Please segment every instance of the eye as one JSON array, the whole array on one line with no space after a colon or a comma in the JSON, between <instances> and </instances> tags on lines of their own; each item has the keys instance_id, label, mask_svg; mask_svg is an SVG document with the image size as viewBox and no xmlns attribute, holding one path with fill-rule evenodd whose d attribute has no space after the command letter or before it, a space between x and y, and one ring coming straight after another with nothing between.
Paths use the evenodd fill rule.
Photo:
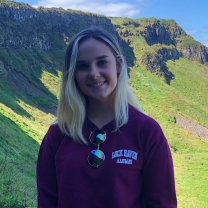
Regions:
<instances>
[{"instance_id":1,"label":"eye","mask_svg":"<svg viewBox=\"0 0 208 208\"><path fill-rule=\"evenodd\" d=\"M77 64L76 67L76 69L81 70L85 70L89 68L90 67L86 64Z\"/></svg>"},{"instance_id":2,"label":"eye","mask_svg":"<svg viewBox=\"0 0 208 208\"><path fill-rule=\"evenodd\" d=\"M106 63L107 65L107 61L103 60L99 60L101 61L98 61L98 65L101 66L105 65Z\"/></svg>"}]
</instances>

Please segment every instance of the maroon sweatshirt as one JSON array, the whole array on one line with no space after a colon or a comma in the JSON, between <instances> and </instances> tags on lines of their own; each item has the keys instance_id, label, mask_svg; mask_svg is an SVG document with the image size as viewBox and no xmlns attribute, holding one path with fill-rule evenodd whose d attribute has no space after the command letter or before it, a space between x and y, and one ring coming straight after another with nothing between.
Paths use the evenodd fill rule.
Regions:
<instances>
[{"instance_id":1,"label":"maroon sweatshirt","mask_svg":"<svg viewBox=\"0 0 208 208\"><path fill-rule=\"evenodd\" d=\"M83 145L76 143L70 137L62 135L58 125L52 125L45 136L40 147L37 163L38 208L176 208L177 204L172 157L167 141L160 126L155 120L129 106L129 120L127 124L122 126L119 131L113 132L114 128L114 121L112 121L101 128L106 132L107 136L106 141L100 145L100 149L105 153L105 160L102 165L97 168L93 167L88 164L87 157L92 150L97 149L93 144ZM99 128L86 117L83 129L84 135L87 139L92 131Z\"/></svg>"}]
</instances>

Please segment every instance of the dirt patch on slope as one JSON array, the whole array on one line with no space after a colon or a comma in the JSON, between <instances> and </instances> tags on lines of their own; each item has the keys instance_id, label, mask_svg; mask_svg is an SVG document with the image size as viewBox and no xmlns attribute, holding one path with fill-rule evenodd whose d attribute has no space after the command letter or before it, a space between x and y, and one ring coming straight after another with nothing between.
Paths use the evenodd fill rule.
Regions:
<instances>
[{"instance_id":1,"label":"dirt patch on slope","mask_svg":"<svg viewBox=\"0 0 208 208\"><path fill-rule=\"evenodd\" d=\"M47 108L45 108L41 106L38 106L38 109L48 114L49 113L55 116L56 118L57 116L57 107L53 106L55 107Z\"/></svg>"},{"instance_id":2,"label":"dirt patch on slope","mask_svg":"<svg viewBox=\"0 0 208 208\"><path fill-rule=\"evenodd\" d=\"M178 126L188 130L189 131L195 136L199 136L202 141L207 141L208 143L208 128L205 127L200 125L194 121L184 116L172 113L168 113L174 116L175 118L175 122L177 126L178 124Z\"/></svg>"},{"instance_id":3,"label":"dirt patch on slope","mask_svg":"<svg viewBox=\"0 0 208 208\"><path fill-rule=\"evenodd\" d=\"M28 93L29 94L37 96L42 96L48 98L47 94L43 92L34 84L30 81L29 80L25 75L20 72L15 71L17 70L13 70L8 74L7 79L8 83L12 85L15 88L22 94L27 97L28 97Z\"/></svg>"}]
</instances>

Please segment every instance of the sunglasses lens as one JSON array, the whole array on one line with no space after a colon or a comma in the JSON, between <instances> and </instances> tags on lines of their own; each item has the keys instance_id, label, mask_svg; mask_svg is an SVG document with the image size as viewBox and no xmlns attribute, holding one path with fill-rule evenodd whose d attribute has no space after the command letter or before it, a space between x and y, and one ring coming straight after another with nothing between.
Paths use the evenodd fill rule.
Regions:
<instances>
[{"instance_id":1,"label":"sunglasses lens","mask_svg":"<svg viewBox=\"0 0 208 208\"><path fill-rule=\"evenodd\" d=\"M92 132L90 136L90 140L93 144L97 145L103 143L106 139L106 133L102 130L96 130Z\"/></svg>"},{"instance_id":2,"label":"sunglasses lens","mask_svg":"<svg viewBox=\"0 0 208 208\"><path fill-rule=\"evenodd\" d=\"M101 165L104 161L105 160L105 156L103 152L100 150L94 150L92 151L91 151L88 157L88 160L89 164L95 167L97 167Z\"/></svg>"}]
</instances>

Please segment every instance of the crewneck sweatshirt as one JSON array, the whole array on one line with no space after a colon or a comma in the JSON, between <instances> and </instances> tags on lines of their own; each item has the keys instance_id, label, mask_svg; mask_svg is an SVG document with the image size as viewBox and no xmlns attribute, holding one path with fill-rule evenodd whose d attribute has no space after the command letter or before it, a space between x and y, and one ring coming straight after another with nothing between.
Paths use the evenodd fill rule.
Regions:
<instances>
[{"instance_id":1,"label":"crewneck sweatshirt","mask_svg":"<svg viewBox=\"0 0 208 208\"><path fill-rule=\"evenodd\" d=\"M115 127L115 121L113 120L101 128L108 134L105 142L100 145L100 149L105 155L105 160L102 165L97 168L90 166L87 160L89 153L97 147L89 142L89 145L82 145L62 133L57 125L51 125L41 144L37 162L37 174L38 208L176 208L177 204L172 156L168 143L160 126L154 119L138 111L129 105L129 118L128 123L120 127L119 131L114 131ZM83 135L88 139L91 132L99 128L86 117L83 127Z\"/></svg>"}]
</instances>

